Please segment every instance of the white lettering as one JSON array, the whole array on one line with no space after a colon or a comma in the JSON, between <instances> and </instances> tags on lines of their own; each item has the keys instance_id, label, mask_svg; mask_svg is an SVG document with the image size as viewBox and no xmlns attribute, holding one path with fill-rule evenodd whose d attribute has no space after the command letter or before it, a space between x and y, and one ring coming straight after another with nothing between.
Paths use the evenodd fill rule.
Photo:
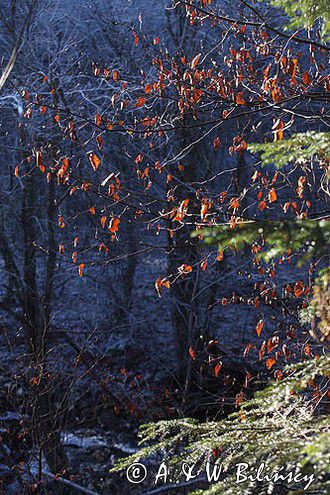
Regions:
<instances>
[{"instance_id":1,"label":"white lettering","mask_svg":"<svg viewBox=\"0 0 330 495\"><path fill-rule=\"evenodd\" d=\"M162 479L163 477L163 483L166 483L167 481L168 472L166 464L163 461L159 467L158 471L155 478L155 484L157 485L161 477Z\"/></svg>"},{"instance_id":2,"label":"white lettering","mask_svg":"<svg viewBox=\"0 0 330 495\"><path fill-rule=\"evenodd\" d=\"M242 483L243 482L247 480L247 476L243 474L242 473L242 472L247 470L248 468L248 464L246 463L239 463L235 465L237 469L236 472L236 484Z\"/></svg>"}]
</instances>

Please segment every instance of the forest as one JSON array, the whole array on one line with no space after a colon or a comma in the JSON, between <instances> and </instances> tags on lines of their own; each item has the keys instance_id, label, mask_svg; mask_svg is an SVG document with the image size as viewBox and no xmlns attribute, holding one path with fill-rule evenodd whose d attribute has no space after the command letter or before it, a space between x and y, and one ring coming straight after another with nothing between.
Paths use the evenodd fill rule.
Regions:
<instances>
[{"instance_id":1,"label":"forest","mask_svg":"<svg viewBox=\"0 0 330 495\"><path fill-rule=\"evenodd\" d=\"M330 492L330 270L329 266L330 126L330 32L329 1L321 0L0 0L0 310L0 495L173 495L274 495L325 494Z\"/></svg>"}]
</instances>

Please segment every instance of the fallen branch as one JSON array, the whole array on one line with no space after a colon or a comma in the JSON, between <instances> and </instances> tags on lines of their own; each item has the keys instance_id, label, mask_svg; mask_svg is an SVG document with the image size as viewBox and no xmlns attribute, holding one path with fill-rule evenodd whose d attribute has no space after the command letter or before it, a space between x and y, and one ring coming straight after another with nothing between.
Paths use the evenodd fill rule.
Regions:
<instances>
[{"instance_id":1,"label":"fallen branch","mask_svg":"<svg viewBox=\"0 0 330 495\"><path fill-rule=\"evenodd\" d=\"M43 474L49 478L53 481L59 482L74 489L79 492L88 495L101 495L98 493L90 490L72 481L57 475L53 475L53 474L43 470Z\"/></svg>"}]
</instances>

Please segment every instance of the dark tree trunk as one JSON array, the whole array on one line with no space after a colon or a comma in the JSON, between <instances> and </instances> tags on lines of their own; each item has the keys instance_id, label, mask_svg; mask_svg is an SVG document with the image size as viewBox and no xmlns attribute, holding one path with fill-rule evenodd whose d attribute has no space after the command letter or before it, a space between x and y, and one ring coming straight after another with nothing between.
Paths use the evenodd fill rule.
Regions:
<instances>
[{"instance_id":1,"label":"dark tree trunk","mask_svg":"<svg viewBox=\"0 0 330 495\"><path fill-rule=\"evenodd\" d=\"M53 224L54 210L54 186L49 183L48 200L48 216L47 220L49 240L45 287L44 296L40 297L38 284L37 261L37 249L38 227L36 219L38 200L38 181L36 169L26 159L26 178L22 195L22 202L21 219L23 234L24 249L23 270L23 308L27 330L28 349L34 376L32 380L32 386L31 395L34 399L32 405L35 440L39 451L39 477L42 478L42 470L41 459L43 453L50 469L54 473L62 472L67 465L64 449L60 439L59 426L59 419L56 415L50 378L48 372L46 359L47 345L47 332L49 328L51 313L52 285L56 260L55 247L55 236Z\"/></svg>"}]
</instances>

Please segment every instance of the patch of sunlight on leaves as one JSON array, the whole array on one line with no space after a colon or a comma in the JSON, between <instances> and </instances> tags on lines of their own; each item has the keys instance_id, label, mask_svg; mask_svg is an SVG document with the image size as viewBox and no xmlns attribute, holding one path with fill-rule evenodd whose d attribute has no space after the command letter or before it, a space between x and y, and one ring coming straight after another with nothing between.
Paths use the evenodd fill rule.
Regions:
<instances>
[{"instance_id":1,"label":"patch of sunlight on leaves","mask_svg":"<svg viewBox=\"0 0 330 495\"><path fill-rule=\"evenodd\" d=\"M266 143L248 144L248 150L252 153L261 153L261 161L263 166L272 164L279 168L289 164L303 164L312 160L317 160L322 163L330 160L330 133L324 132L319 132L309 131L311 132L293 134L290 139L284 139L279 141Z\"/></svg>"},{"instance_id":2,"label":"patch of sunlight on leaves","mask_svg":"<svg viewBox=\"0 0 330 495\"><path fill-rule=\"evenodd\" d=\"M320 33L324 40L328 40L330 36L330 17L329 0L305 0L301 1L295 0L270 0L270 4L277 8L281 8L289 18L289 21L285 27L285 29L290 29L294 30L301 29L311 29L317 22L319 23Z\"/></svg>"}]
</instances>

